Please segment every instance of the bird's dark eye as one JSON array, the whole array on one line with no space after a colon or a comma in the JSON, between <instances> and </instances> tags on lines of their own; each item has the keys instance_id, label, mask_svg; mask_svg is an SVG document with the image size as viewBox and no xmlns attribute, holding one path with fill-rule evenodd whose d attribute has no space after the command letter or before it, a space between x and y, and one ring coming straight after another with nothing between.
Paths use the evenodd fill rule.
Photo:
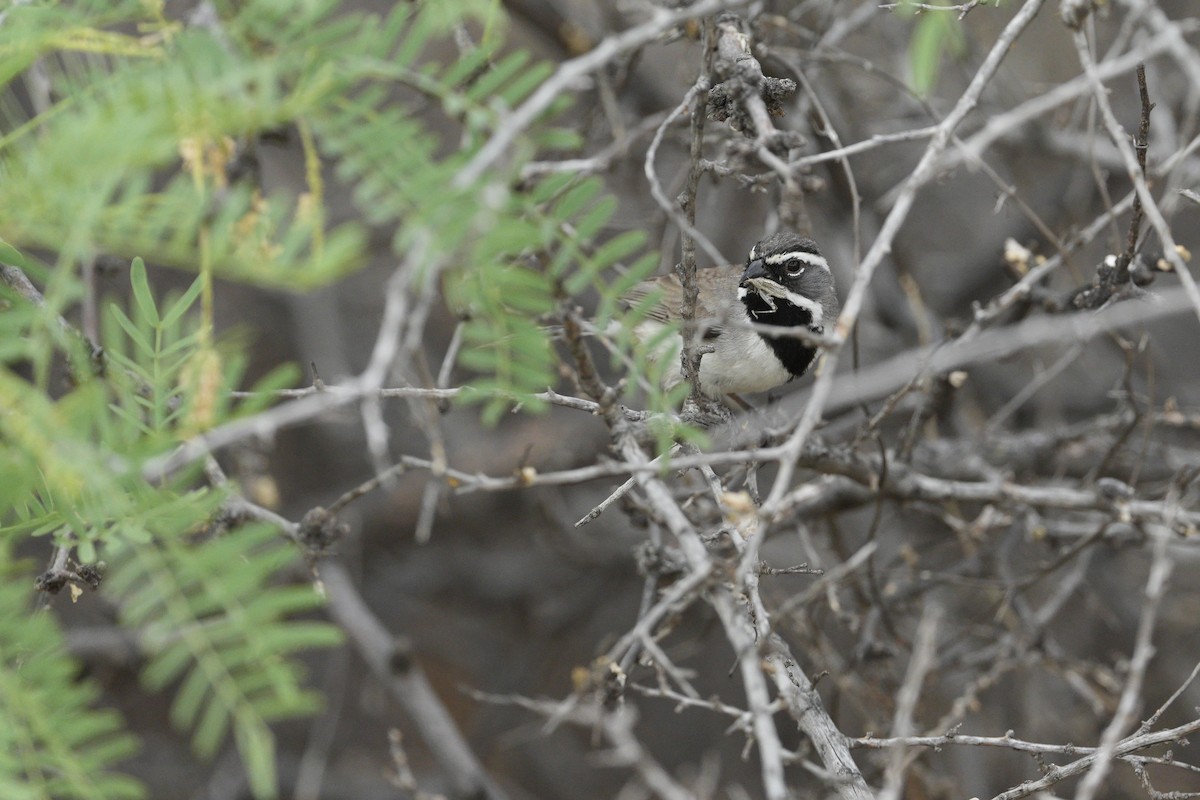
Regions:
<instances>
[{"instance_id":1,"label":"bird's dark eye","mask_svg":"<svg viewBox=\"0 0 1200 800\"><path fill-rule=\"evenodd\" d=\"M793 277L799 276L804 270L806 265L798 262L793 262L787 265L786 270L788 276Z\"/></svg>"}]
</instances>

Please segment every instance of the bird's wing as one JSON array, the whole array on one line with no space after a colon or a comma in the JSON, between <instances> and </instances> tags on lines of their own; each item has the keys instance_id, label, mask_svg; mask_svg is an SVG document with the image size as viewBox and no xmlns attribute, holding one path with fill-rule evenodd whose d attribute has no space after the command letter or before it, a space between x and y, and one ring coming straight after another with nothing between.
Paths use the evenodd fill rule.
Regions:
<instances>
[{"instance_id":1,"label":"bird's wing","mask_svg":"<svg viewBox=\"0 0 1200 800\"><path fill-rule=\"evenodd\" d=\"M710 336L719 331L719 323L728 317L731 306L737 299L737 290L742 268L736 265L697 269L697 280L700 291L695 316L696 320L708 322ZM682 285L677 275L673 273L639 283L622 296L622 301L626 307L633 307L652 294L659 295L659 300L645 312L647 319L663 322L677 321L682 318L683 290Z\"/></svg>"}]
</instances>

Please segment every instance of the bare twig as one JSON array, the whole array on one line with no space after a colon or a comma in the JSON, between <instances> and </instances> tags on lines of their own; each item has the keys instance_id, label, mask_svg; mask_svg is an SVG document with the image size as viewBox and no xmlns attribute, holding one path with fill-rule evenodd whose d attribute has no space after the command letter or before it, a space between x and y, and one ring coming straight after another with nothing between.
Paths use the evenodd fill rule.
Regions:
<instances>
[{"instance_id":1,"label":"bare twig","mask_svg":"<svg viewBox=\"0 0 1200 800\"><path fill-rule=\"evenodd\" d=\"M703 112L703 98L707 96L708 80L702 77L688 90L683 100L666 118L658 128L647 151L643 164L646 177L654 200L659 206L680 228L684 235L701 246L707 256L716 266L729 262L703 233L696 229L691 214L681 212L679 204L670 200L657 176L654 165L655 157L669 126L691 108L699 109Z\"/></svg>"},{"instance_id":2,"label":"bare twig","mask_svg":"<svg viewBox=\"0 0 1200 800\"><path fill-rule=\"evenodd\" d=\"M328 598L331 616L347 634L373 673L402 707L420 731L422 738L442 769L456 796L504 799L505 795L493 782L471 751L445 707L432 689L408 642L391 634L367 607L344 566L331 558L318 563L318 574Z\"/></svg>"},{"instance_id":3,"label":"bare twig","mask_svg":"<svg viewBox=\"0 0 1200 800\"><path fill-rule=\"evenodd\" d=\"M1092 800L1103 785L1123 732L1132 724L1142 699L1141 692L1148 666L1155 650L1152 639L1158 611L1173 565L1168 555L1166 534L1160 532L1155 538L1151 568L1146 584L1142 610L1125 686L1112 719L1102 735L1099 747L1089 771L1080 784L1074 800Z\"/></svg>"},{"instance_id":4,"label":"bare twig","mask_svg":"<svg viewBox=\"0 0 1200 800\"><path fill-rule=\"evenodd\" d=\"M913 651L904 680L898 693L893 725L893 737L901 741L915 730L914 715L924 681L934 663L934 650L942 611L936 606L928 606L923 614L918 627ZM892 749L885 774L885 782L883 790L879 795L880 800L899 800L903 795L904 773L907 763L905 747L901 745Z\"/></svg>"},{"instance_id":5,"label":"bare twig","mask_svg":"<svg viewBox=\"0 0 1200 800\"><path fill-rule=\"evenodd\" d=\"M1092 752L1066 765L1049 767L1041 779L1023 782L1018 786L996 795L992 800L1016 800L1034 795L1062 781L1080 774L1091 768L1099 755L1099 748ZM1156 745L1177 742L1200 730L1200 720L1195 720L1174 728L1162 731L1131 736L1122 740L1113 748L1112 757L1122 757Z\"/></svg>"}]
</instances>

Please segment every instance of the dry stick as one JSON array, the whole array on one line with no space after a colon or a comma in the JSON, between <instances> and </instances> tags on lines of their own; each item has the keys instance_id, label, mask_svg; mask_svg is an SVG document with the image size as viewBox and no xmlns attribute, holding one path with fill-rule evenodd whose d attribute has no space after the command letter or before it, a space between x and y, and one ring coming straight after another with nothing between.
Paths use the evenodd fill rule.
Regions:
<instances>
[{"instance_id":1,"label":"dry stick","mask_svg":"<svg viewBox=\"0 0 1200 800\"><path fill-rule=\"evenodd\" d=\"M871 800L872 796L846 745L846 738L823 708L819 694L799 665L783 638L772 631L770 618L759 593L758 571L759 567L758 550L764 537L760 535L749 535L739 566L742 593L751 606L754 638L750 644L765 643L763 662L769 665L766 670L773 679L780 699L800 728L810 739L825 767L825 778L835 789L840 796L849 800ZM749 650L739 651L739 663L745 668L753 653ZM756 529L760 523L754 519Z\"/></svg>"},{"instance_id":2,"label":"dry stick","mask_svg":"<svg viewBox=\"0 0 1200 800\"><path fill-rule=\"evenodd\" d=\"M849 156L869 151L888 144L931 138L937 131L937 125L885 134L876 134L866 139L854 143L793 160L789 163L796 169L829 161L845 159ZM798 69L795 74L800 75Z\"/></svg>"},{"instance_id":3,"label":"dry stick","mask_svg":"<svg viewBox=\"0 0 1200 800\"><path fill-rule=\"evenodd\" d=\"M630 492L635 487L635 479L631 477L619 486L603 500L575 523L574 527L579 528L593 521L597 518L614 503ZM666 457L669 462L681 449L680 445L674 444ZM651 466L661 464L664 456L659 456L649 462Z\"/></svg>"},{"instance_id":4,"label":"dry stick","mask_svg":"<svg viewBox=\"0 0 1200 800\"><path fill-rule=\"evenodd\" d=\"M430 243L429 231L420 231L414 237L404 262L395 269L386 284L384 316L367 367L358 379L368 388L382 388L393 368L402 372L419 343L419 336L433 302L435 269L425 263ZM369 451L377 475L387 471L390 430L383 418L380 400L377 394L369 393L362 398L361 413ZM416 303L409 296L410 289L423 268L425 272Z\"/></svg>"},{"instance_id":5,"label":"dry stick","mask_svg":"<svg viewBox=\"0 0 1200 800\"><path fill-rule=\"evenodd\" d=\"M1078 57L1092 84L1095 99L1106 129L1122 157L1128 174L1143 205L1145 214L1155 230L1164 249L1164 256L1178 275L1199 319L1200 317L1200 290L1181 255L1161 211L1149 189L1127 136L1117 120L1091 54L1085 33L1078 31L1072 34Z\"/></svg>"},{"instance_id":6,"label":"dry stick","mask_svg":"<svg viewBox=\"0 0 1200 800\"><path fill-rule=\"evenodd\" d=\"M1141 107L1141 113L1138 132L1135 142L1136 159L1140 173L1145 181L1146 175L1146 163L1150 117L1154 104L1150 102L1146 80L1144 64L1138 63L1136 71ZM1144 213L1140 197L1136 193L1126 240L1126 249L1123 255L1123 263L1118 266L1127 267L1133 260L1137 245Z\"/></svg>"},{"instance_id":7,"label":"dry stick","mask_svg":"<svg viewBox=\"0 0 1200 800\"><path fill-rule=\"evenodd\" d=\"M321 712L315 717L310 725L306 743L297 765L292 800L322 800L325 776L333 760L332 750L338 741L337 736L349 691L348 675L351 656L347 648L340 648L327 658L321 691L324 702Z\"/></svg>"},{"instance_id":8,"label":"dry stick","mask_svg":"<svg viewBox=\"0 0 1200 800\"><path fill-rule=\"evenodd\" d=\"M436 388L444 390L449 387L451 375L463 342L466 323L461 320L455 328L443 359L443 361L436 378ZM446 407L439 405L440 409L444 411Z\"/></svg>"},{"instance_id":9,"label":"dry stick","mask_svg":"<svg viewBox=\"0 0 1200 800\"><path fill-rule=\"evenodd\" d=\"M818 597L841 582L846 577L862 566L878 547L878 542L867 542L845 561L827 570L802 593L792 596L779 605L775 613L776 618L786 616L795 610L803 608Z\"/></svg>"},{"instance_id":10,"label":"dry stick","mask_svg":"<svg viewBox=\"0 0 1200 800\"><path fill-rule=\"evenodd\" d=\"M1187 75L1188 85L1194 87L1200 85L1200 53L1186 41L1184 34L1195 32L1195 20L1171 19L1157 5L1146 0L1124 0L1124 4L1128 6L1141 23L1156 34L1167 38L1171 55L1180 70ZM1185 93L1179 115L1182 124L1177 134L1182 141L1193 137L1193 142L1185 152L1200 142L1200 137L1194 137L1197 119L1200 114L1200 95L1193 91ZM1177 204L1177 197L1166 196L1162 205L1169 211L1174 211ZM1185 175L1185 180L1191 179Z\"/></svg>"},{"instance_id":11,"label":"dry stick","mask_svg":"<svg viewBox=\"0 0 1200 800\"><path fill-rule=\"evenodd\" d=\"M525 101L507 117L489 140L452 180L455 188L462 189L476 181L501 158L518 136L536 120L553 102L558 96L572 87L583 77L603 67L621 54L644 46L680 23L726 9L746 5L750 0L701 0L688 7L673 12L654 7L651 18L646 22L603 40L585 54L565 62Z\"/></svg>"},{"instance_id":12,"label":"dry stick","mask_svg":"<svg viewBox=\"0 0 1200 800\"><path fill-rule=\"evenodd\" d=\"M514 706L528 710L547 718L546 731L553 730L560 722L567 721L592 731L601 731L613 747L614 751L596 759L599 763L620 766L632 766L649 789L668 800L695 800L695 795L680 784L643 748L633 731L637 713L626 704L613 711L607 711L599 702L583 703L577 694L561 702L534 699L515 694L503 695L490 694L467 688L463 689L468 695L481 702Z\"/></svg>"},{"instance_id":13,"label":"dry stick","mask_svg":"<svg viewBox=\"0 0 1200 800\"><path fill-rule=\"evenodd\" d=\"M693 570L670 586L655 605L646 610L638 619L633 628L625 634L608 651L608 659L615 663L620 663L627 650L643 639L652 635L655 627L664 617L684 606L703 586L708 581L713 569L711 564Z\"/></svg>"},{"instance_id":14,"label":"dry stick","mask_svg":"<svg viewBox=\"0 0 1200 800\"><path fill-rule=\"evenodd\" d=\"M936 634L943 612L938 606L928 606L922 615L915 637L915 642L904 680L898 693L893 725L893 736L901 741L915 729L914 716L924 679L934 665L935 657ZM905 746L901 744L891 751L886 771L884 788L879 796L880 800L900 800L904 786L904 773L907 763Z\"/></svg>"},{"instance_id":15,"label":"dry stick","mask_svg":"<svg viewBox=\"0 0 1200 800\"><path fill-rule=\"evenodd\" d=\"M958 746L996 748L1042 755L1066 755L1070 756L1089 755L1093 756L1099 752L1100 747L1034 742L1015 738L1010 730L1003 736L986 736L966 735L952 731L945 734L936 736L880 737L867 736L849 739L849 745L855 749L887 749L895 747L917 747L939 749L949 746ZM1136 756L1127 753L1118 757L1123 760L1155 759L1150 756ZM1196 770L1200 768L1181 762L1168 762L1172 765L1185 769Z\"/></svg>"},{"instance_id":16,"label":"dry stick","mask_svg":"<svg viewBox=\"0 0 1200 800\"><path fill-rule=\"evenodd\" d=\"M1066 349L1056 362L1032 376L1027 383L989 418L985 426L985 431L991 433L998 431L1003 423L1014 413L1024 406L1027 402L1043 388L1053 381L1064 371L1075 363L1084 350L1083 343L1075 343Z\"/></svg>"},{"instance_id":17,"label":"dry stick","mask_svg":"<svg viewBox=\"0 0 1200 800\"><path fill-rule=\"evenodd\" d=\"M909 177L873 244L861 264L836 326L836 336L842 343L826 352L824 370L816 381L811 398L796 428L782 448L779 459L779 471L763 509L764 516L769 520L775 515L787 491L795 470L795 459L820 418L831 391L840 352L861 311L874 272L891 249L892 243L914 204L918 190L934 177L937 159L948 145L954 131L976 105L983 90L1018 37L1037 14L1046 0L1028 0L1005 28L954 108L941 123L917 166Z\"/></svg>"},{"instance_id":18,"label":"dry stick","mask_svg":"<svg viewBox=\"0 0 1200 800\"><path fill-rule=\"evenodd\" d=\"M874 492L882 491L890 499L1014 504L1036 508L1102 512L1108 515L1127 515L1130 521L1154 524L1176 524L1200 527L1200 511L1180 510L1167 501L1132 499L1116 503L1095 488L1080 489L1067 486L1047 486L1025 485L999 480L970 481L926 475L908 466L892 463L890 480L882 487L878 486L878 469L874 460L843 460L830 453L802 454L799 464L834 475L841 475ZM456 493L463 494L479 491L508 491L535 486L570 485L601 478L632 474L638 476L660 472L661 466L653 461L642 458L552 472L503 476L492 476L446 468L446 475L457 484ZM672 468L681 469L710 465L743 463L755 457L755 450L746 450L678 457L672 460ZM411 456L401 456L399 463L392 468L396 473L410 468L431 469L432 461ZM788 495L783 507L786 511L811 499L812 487L803 486ZM337 508L378 486L378 482L374 478L335 501Z\"/></svg>"},{"instance_id":19,"label":"dry stick","mask_svg":"<svg viewBox=\"0 0 1200 800\"><path fill-rule=\"evenodd\" d=\"M1150 573L1146 584L1142 610L1126 682L1113 717L1103 733L1094 763L1077 790L1074 800L1093 800L1108 774L1122 732L1132 723L1141 699L1141 692L1147 668L1155 650L1152 640L1158 610L1174 563L1168 558L1168 533L1161 531L1156 536Z\"/></svg>"},{"instance_id":20,"label":"dry stick","mask_svg":"<svg viewBox=\"0 0 1200 800\"><path fill-rule=\"evenodd\" d=\"M429 444L432 465L431 478L424 487L417 523L414 527L414 541L425 544L431 537L438 505L447 490L444 478L448 460L446 443L441 416L437 403L431 399L420 400L414 399L408 403L412 421L424 432ZM415 347L409 357L423 383L427 385L434 384L435 380L431 374L423 351ZM454 353L447 353L447 358L443 365L452 361ZM424 329L424 320L419 323L419 330ZM461 323L456 329L456 333L462 329Z\"/></svg>"},{"instance_id":21,"label":"dry stick","mask_svg":"<svg viewBox=\"0 0 1200 800\"><path fill-rule=\"evenodd\" d=\"M664 686L655 687L636 684L630 684L631 690L643 696L671 700L675 705L676 710L687 708L703 709L730 717L734 722L726 729L726 733L737 730L750 734L750 716L745 709L725 703L715 696L700 700L678 692Z\"/></svg>"},{"instance_id":22,"label":"dry stick","mask_svg":"<svg viewBox=\"0 0 1200 800\"><path fill-rule=\"evenodd\" d=\"M995 796L992 800L1017 800L1034 795L1064 780L1078 775L1088 769L1098 757L1099 750L1097 749L1087 755L1066 765L1049 767L1043 777L1034 781L1029 781ZM1195 720L1168 730L1131 736L1121 741L1114 749L1114 757L1123 758L1139 750L1163 744L1180 742L1190 735L1200 730L1200 720Z\"/></svg>"},{"instance_id":23,"label":"dry stick","mask_svg":"<svg viewBox=\"0 0 1200 800\"><path fill-rule=\"evenodd\" d=\"M699 290L696 274L696 240L692 234L696 229L696 202L699 183L702 172L703 139L712 69L712 24L707 19L703 26L701 75L693 89L689 154L690 165L684 192L680 200L684 210L686 225L683 229L681 243L681 261L676 270L683 292L681 312L683 328L683 345L680 357L683 374L689 385L692 403L703 403L700 387L700 363L702 355L697 346L695 331L695 316ZM724 258L715 264L725 263Z\"/></svg>"},{"instance_id":24,"label":"dry stick","mask_svg":"<svg viewBox=\"0 0 1200 800\"><path fill-rule=\"evenodd\" d=\"M47 304L44 296L30 280L23 270L18 267L0 262L0 281L7 285L32 305L43 310L47 310ZM77 330L63 315L55 313L55 320L59 328L65 333L80 340L87 349L89 356L95 359L102 351L94 338L84 331ZM140 391L149 391L149 387L132 371L121 369Z\"/></svg>"},{"instance_id":25,"label":"dry stick","mask_svg":"<svg viewBox=\"0 0 1200 800\"><path fill-rule=\"evenodd\" d=\"M729 262L708 238L694 226L694 212L687 215L681 213L677 204L668 198L655 171L654 162L668 127L688 110L693 102L703 115L710 81L705 77L700 77L688 91L679 105L672 111L658 128L647 151L644 161L644 172L650 188L652 197L659 206L683 232L685 239L699 245L715 264L724 264ZM695 266L693 250L692 266ZM689 186L692 181L689 172ZM693 110L693 125L695 115Z\"/></svg>"},{"instance_id":26,"label":"dry stick","mask_svg":"<svg viewBox=\"0 0 1200 800\"><path fill-rule=\"evenodd\" d=\"M717 35L716 47L721 59L729 65L729 83L740 83L742 91L738 101L753 123L756 136L754 142L755 153L759 160L775 172L783 185L780 207L780 217L788 228L805 234L811 227L803 206L803 196L796 178L796 166L788 164L771 150L771 144L779 135L760 90L766 79L762 72L761 65L750 50L750 39L740 31L738 22L732 18L726 18L717 24Z\"/></svg>"},{"instance_id":27,"label":"dry stick","mask_svg":"<svg viewBox=\"0 0 1200 800\"><path fill-rule=\"evenodd\" d=\"M1188 677L1158 709L1147 719L1142 724L1139 728L1138 733L1145 733L1156 724L1162 715L1183 693L1187 689L1200 673L1200 662L1198 662Z\"/></svg>"},{"instance_id":28,"label":"dry stick","mask_svg":"<svg viewBox=\"0 0 1200 800\"><path fill-rule=\"evenodd\" d=\"M839 730L826 710L812 682L803 671L784 640L778 634L771 634L765 640L764 662L769 665L769 673L775 683L777 692L801 730L812 742L832 780L834 791L844 800L874 800L874 795L868 787L850 752L846 736Z\"/></svg>"},{"instance_id":29,"label":"dry stick","mask_svg":"<svg viewBox=\"0 0 1200 800\"><path fill-rule=\"evenodd\" d=\"M464 387L433 388L408 386L380 388L377 393L380 398L424 398L442 401L453 400L469 390ZM598 415L600 411L599 404L592 400L561 394L551 389L543 392L522 396L550 404ZM296 389L275 390L271 395L281 399L297 399L323 393L358 395L359 391L353 385L330 384L322 384ZM622 407L621 411L628 421L643 421L649 417L649 413ZM241 399L261 396L261 392L245 391L232 391L229 396ZM502 392L481 392L485 396L512 396Z\"/></svg>"},{"instance_id":30,"label":"dry stick","mask_svg":"<svg viewBox=\"0 0 1200 800\"><path fill-rule=\"evenodd\" d=\"M437 696L406 642L393 636L368 608L343 565L332 559L323 559L317 564L318 575L324 586L331 616L346 633L371 670L413 721L434 758L441 768L454 796L502 800L506 796L491 780L466 743L450 714Z\"/></svg>"},{"instance_id":31,"label":"dry stick","mask_svg":"<svg viewBox=\"0 0 1200 800\"><path fill-rule=\"evenodd\" d=\"M968 2L954 5L938 5L920 2L911 2L907 0L903 3L881 3L878 8L890 10L902 7L906 10L915 9L923 12L927 11L936 12L954 11L959 12L957 18L960 22L968 13L985 0L969 0Z\"/></svg>"},{"instance_id":32,"label":"dry stick","mask_svg":"<svg viewBox=\"0 0 1200 800\"><path fill-rule=\"evenodd\" d=\"M619 486L602 501L581 518L573 524L575 528L581 527L595 520L614 503L627 494L635 486L635 479L629 478Z\"/></svg>"}]
</instances>

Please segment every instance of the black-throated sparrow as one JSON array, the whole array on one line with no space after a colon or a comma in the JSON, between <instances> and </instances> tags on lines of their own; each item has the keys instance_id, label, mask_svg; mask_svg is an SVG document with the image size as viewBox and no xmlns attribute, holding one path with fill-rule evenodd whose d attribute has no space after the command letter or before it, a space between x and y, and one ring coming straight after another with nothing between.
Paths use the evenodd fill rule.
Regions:
<instances>
[{"instance_id":1,"label":"black-throated sparrow","mask_svg":"<svg viewBox=\"0 0 1200 800\"><path fill-rule=\"evenodd\" d=\"M755 330L750 323L791 328L802 326L818 334L837 319L840 308L828 263L811 239L783 231L767 237L752 247L745 265L729 265L697 270L698 294L694 320L703 332L703 343L713 349L701 357L699 373L701 392L711 397L770 390L804 374L816 356L816 349L796 337L773 337ZM630 307L654 292L661 292L661 298L638 327L638 337L644 341L655 335L662 322L681 320L683 290L678 275L672 274L638 284L624 296ZM682 371L668 370L667 389L683 381ZM655 358L679 358L677 346L656 354Z\"/></svg>"}]
</instances>

